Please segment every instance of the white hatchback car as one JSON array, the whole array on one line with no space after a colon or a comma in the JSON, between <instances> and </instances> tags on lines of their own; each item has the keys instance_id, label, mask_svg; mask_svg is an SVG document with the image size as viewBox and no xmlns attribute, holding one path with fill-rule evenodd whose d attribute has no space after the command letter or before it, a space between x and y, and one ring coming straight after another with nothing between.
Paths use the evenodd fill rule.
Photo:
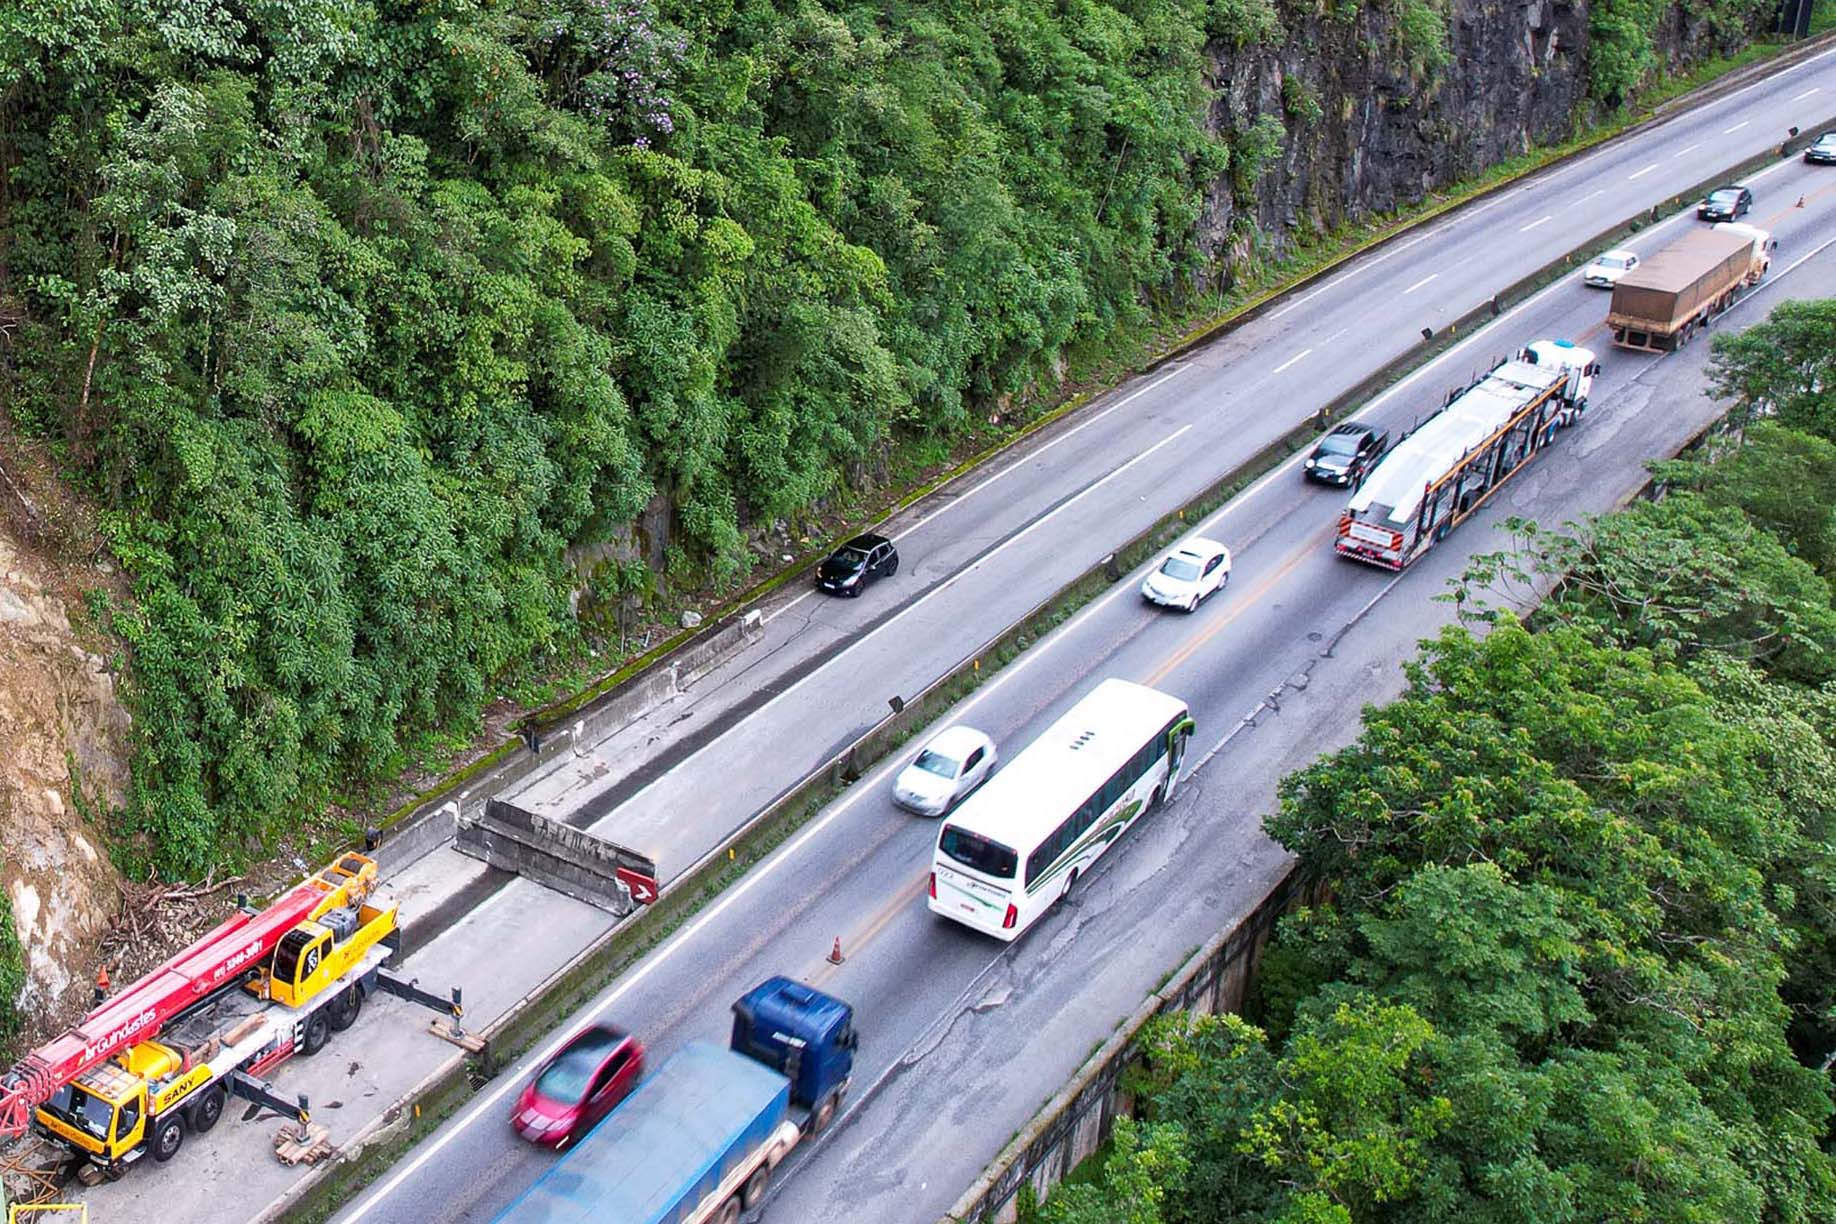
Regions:
<instances>
[{"instance_id":1,"label":"white hatchback car","mask_svg":"<svg viewBox=\"0 0 1836 1224\"><path fill-rule=\"evenodd\" d=\"M1611 288L1626 274L1639 266L1640 258L1636 252L1624 249L1612 249L1602 253L1583 268L1582 277L1585 284L1595 287Z\"/></svg>"},{"instance_id":2,"label":"white hatchback car","mask_svg":"<svg viewBox=\"0 0 1836 1224\"><path fill-rule=\"evenodd\" d=\"M1231 566L1230 552L1224 544L1202 538L1192 538L1178 545L1142 583L1141 593L1146 600L1164 606L1182 608L1189 612L1195 611L1201 601L1227 583Z\"/></svg>"},{"instance_id":3,"label":"white hatchback car","mask_svg":"<svg viewBox=\"0 0 1836 1224\"><path fill-rule=\"evenodd\" d=\"M942 731L898 774L894 786L894 799L900 806L924 815L942 816L989 777L996 766L997 754L994 742L984 732L959 723Z\"/></svg>"}]
</instances>

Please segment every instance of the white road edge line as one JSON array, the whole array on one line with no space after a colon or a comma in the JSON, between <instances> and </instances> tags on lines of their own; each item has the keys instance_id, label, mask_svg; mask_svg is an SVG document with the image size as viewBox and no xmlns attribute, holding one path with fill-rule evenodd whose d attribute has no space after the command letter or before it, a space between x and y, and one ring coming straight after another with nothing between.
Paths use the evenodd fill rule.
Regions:
<instances>
[{"instance_id":1,"label":"white road edge line","mask_svg":"<svg viewBox=\"0 0 1836 1224\"><path fill-rule=\"evenodd\" d=\"M649 954L607 998L579 1021L590 1024L652 972L677 947L704 928L822 830L872 790L857 784L798 836L741 878L714 905ZM354 1224L405 1180L419 1170L475 1119L521 1083L521 1075L511 1076L508 1068L498 1074L506 1081L442 1127L425 1150L369 1194L345 1219ZM1053 644L1069 637L1071 628L1124 594L1133 594L1133 584L1124 580L1108 595L1094 601L977 691L959 709L965 712L1049 651ZM1568 287L1564 277L1532 295L1360 407L1367 408L1394 394L1474 344L1548 294ZM1208 529L1248 502L1257 492L1305 458L1301 450L1192 528L1195 534ZM553 1055L575 1030L571 1025L535 1059L524 1059L524 1067ZM1780 277L1836 242L1834 237L1788 266ZM1782 160L1751 175L1749 181L1795 163ZM1689 213L1683 212L1645 233L1647 237ZM1834 49L1794 67L1799 67L1836 54ZM1183 429L1160 443L1164 446L1183 433Z\"/></svg>"},{"instance_id":2,"label":"white road edge line","mask_svg":"<svg viewBox=\"0 0 1836 1224\"><path fill-rule=\"evenodd\" d=\"M1819 91L1821 87L1813 86L1790 99L1791 102L1796 102L1809 97Z\"/></svg>"},{"instance_id":3,"label":"white road edge line","mask_svg":"<svg viewBox=\"0 0 1836 1224\"><path fill-rule=\"evenodd\" d=\"M1518 233L1524 233L1537 228L1553 219L1553 215L1549 214L1520 227Z\"/></svg>"}]
</instances>

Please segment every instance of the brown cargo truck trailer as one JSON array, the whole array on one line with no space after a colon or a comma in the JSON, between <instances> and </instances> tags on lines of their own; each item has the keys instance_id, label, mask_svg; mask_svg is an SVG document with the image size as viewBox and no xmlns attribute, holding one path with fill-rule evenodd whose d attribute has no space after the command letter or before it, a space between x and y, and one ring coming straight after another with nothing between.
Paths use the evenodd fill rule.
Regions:
<instances>
[{"instance_id":1,"label":"brown cargo truck trailer","mask_svg":"<svg viewBox=\"0 0 1836 1224\"><path fill-rule=\"evenodd\" d=\"M1774 242L1766 232L1750 225L1725 223L1689 232L1621 278L1614 287L1607 322L1617 346L1660 353L1682 347L1704 323L1733 304L1741 291L1759 282L1769 267Z\"/></svg>"}]
</instances>

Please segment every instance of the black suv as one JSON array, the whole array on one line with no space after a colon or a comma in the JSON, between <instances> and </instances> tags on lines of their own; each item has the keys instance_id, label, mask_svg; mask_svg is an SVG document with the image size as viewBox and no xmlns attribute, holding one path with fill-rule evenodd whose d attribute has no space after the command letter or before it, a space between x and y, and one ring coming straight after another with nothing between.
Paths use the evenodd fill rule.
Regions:
<instances>
[{"instance_id":1,"label":"black suv","mask_svg":"<svg viewBox=\"0 0 1836 1224\"><path fill-rule=\"evenodd\" d=\"M1746 188L1735 184L1715 189L1698 204L1697 218L1713 222L1733 221L1751 210L1754 200L1752 192Z\"/></svg>"},{"instance_id":2,"label":"black suv","mask_svg":"<svg viewBox=\"0 0 1836 1224\"><path fill-rule=\"evenodd\" d=\"M1346 487L1361 483L1389 447L1389 437L1387 433L1357 422L1347 422L1338 426L1323 438L1304 462L1304 475L1311 479Z\"/></svg>"},{"instance_id":3,"label":"black suv","mask_svg":"<svg viewBox=\"0 0 1836 1224\"><path fill-rule=\"evenodd\" d=\"M857 597L865 586L875 578L894 575L898 567L898 555L891 541L876 534L863 534L846 542L817 567L817 589L835 594Z\"/></svg>"}]
</instances>

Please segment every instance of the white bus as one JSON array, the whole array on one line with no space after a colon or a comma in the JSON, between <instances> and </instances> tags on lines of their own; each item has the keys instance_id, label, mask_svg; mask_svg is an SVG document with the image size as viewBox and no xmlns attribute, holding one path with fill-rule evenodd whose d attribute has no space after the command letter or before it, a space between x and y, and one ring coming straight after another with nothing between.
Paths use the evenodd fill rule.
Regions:
<instances>
[{"instance_id":1,"label":"white bus","mask_svg":"<svg viewBox=\"0 0 1836 1224\"><path fill-rule=\"evenodd\" d=\"M929 909L1004 941L1012 941L1058 901L1141 813L1168 797L1175 785L1193 723L1185 703L1152 688L1117 679L1103 681L956 810L940 829L931 875Z\"/></svg>"}]
</instances>

